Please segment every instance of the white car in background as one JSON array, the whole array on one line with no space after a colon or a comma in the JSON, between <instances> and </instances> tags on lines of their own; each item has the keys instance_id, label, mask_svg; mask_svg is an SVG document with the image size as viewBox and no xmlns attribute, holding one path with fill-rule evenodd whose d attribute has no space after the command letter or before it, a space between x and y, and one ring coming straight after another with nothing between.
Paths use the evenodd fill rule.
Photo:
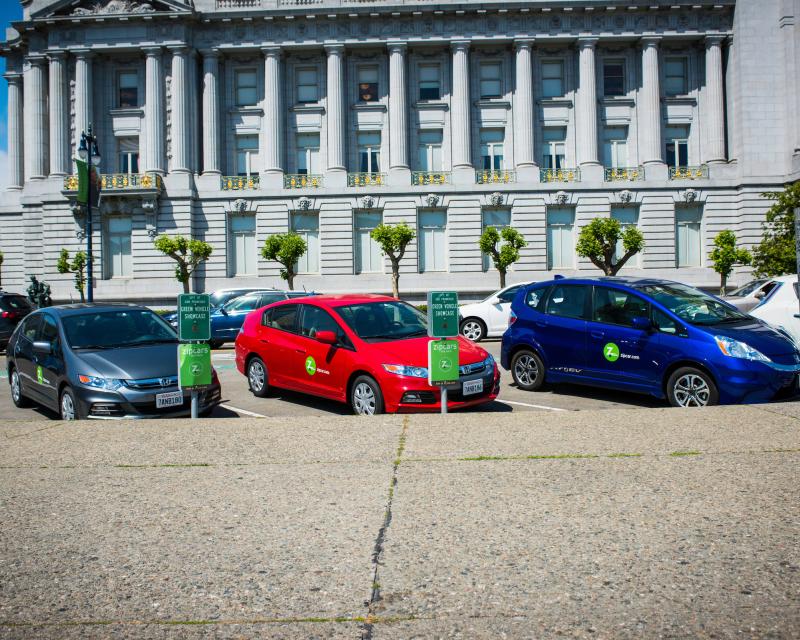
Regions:
<instances>
[{"instance_id":1,"label":"white car in background","mask_svg":"<svg viewBox=\"0 0 800 640\"><path fill-rule=\"evenodd\" d=\"M753 280L749 282L725 296L724 300L735 306L741 311L746 313L761 303L770 293L774 288L780 285L781 277L775 278L764 278ZM796 276L791 276L791 278L796 278Z\"/></svg>"},{"instance_id":2,"label":"white car in background","mask_svg":"<svg viewBox=\"0 0 800 640\"><path fill-rule=\"evenodd\" d=\"M752 316L760 319L775 327L783 330L790 335L796 344L800 345L800 303L797 292L797 275L787 275L749 283L725 298L726 301ZM737 293L746 295L733 295ZM754 300L755 306L750 302Z\"/></svg>"},{"instance_id":3,"label":"white car in background","mask_svg":"<svg viewBox=\"0 0 800 640\"><path fill-rule=\"evenodd\" d=\"M482 301L463 305L460 306L460 334L468 339L477 342L488 337L501 337L508 326L511 304L518 290L522 287L533 283L517 283L495 292Z\"/></svg>"}]
</instances>

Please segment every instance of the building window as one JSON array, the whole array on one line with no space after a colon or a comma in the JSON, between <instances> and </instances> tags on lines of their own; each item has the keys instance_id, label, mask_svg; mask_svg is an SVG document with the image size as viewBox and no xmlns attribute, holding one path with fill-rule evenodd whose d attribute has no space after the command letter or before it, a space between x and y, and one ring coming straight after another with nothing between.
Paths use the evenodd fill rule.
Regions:
<instances>
[{"instance_id":1,"label":"building window","mask_svg":"<svg viewBox=\"0 0 800 640\"><path fill-rule=\"evenodd\" d=\"M119 172L125 174L138 174L139 170L139 147L138 138L120 138L118 141Z\"/></svg>"},{"instance_id":2,"label":"building window","mask_svg":"<svg viewBox=\"0 0 800 640\"><path fill-rule=\"evenodd\" d=\"M605 167L614 168L623 168L627 167L628 158L627 151L627 127L607 127L604 132L603 161Z\"/></svg>"},{"instance_id":3,"label":"building window","mask_svg":"<svg viewBox=\"0 0 800 640\"><path fill-rule=\"evenodd\" d=\"M546 169L559 169L564 166L565 158L565 146L566 128L562 127L546 127L543 131L543 162L542 166Z\"/></svg>"},{"instance_id":4,"label":"building window","mask_svg":"<svg viewBox=\"0 0 800 640\"><path fill-rule=\"evenodd\" d=\"M292 213L292 231L300 235L305 241L307 245L307 251L298 261L295 267L296 273L319 273L319 257L320 253L319 232L319 220L318 215L311 213Z\"/></svg>"},{"instance_id":5,"label":"building window","mask_svg":"<svg viewBox=\"0 0 800 640\"><path fill-rule=\"evenodd\" d=\"M106 226L107 235L106 246L106 269L108 278L125 278L132 277L132 259L131 246L132 220L128 217L109 217Z\"/></svg>"},{"instance_id":6,"label":"building window","mask_svg":"<svg viewBox=\"0 0 800 640\"><path fill-rule=\"evenodd\" d=\"M479 72L480 74L480 97L483 99L500 98L502 94L502 66L500 62L485 62L480 64Z\"/></svg>"},{"instance_id":7,"label":"building window","mask_svg":"<svg viewBox=\"0 0 800 640\"><path fill-rule=\"evenodd\" d=\"M668 96L675 96L686 95L688 92L688 62L686 57L667 57L665 60L665 94Z\"/></svg>"},{"instance_id":8,"label":"building window","mask_svg":"<svg viewBox=\"0 0 800 640\"><path fill-rule=\"evenodd\" d=\"M249 69L237 69L234 76L235 82L236 106L242 107L256 105L258 101L257 90L257 74L255 70Z\"/></svg>"},{"instance_id":9,"label":"building window","mask_svg":"<svg viewBox=\"0 0 800 640\"><path fill-rule=\"evenodd\" d=\"M678 207L676 211L676 260L678 267L700 267L702 263L702 209L698 207Z\"/></svg>"},{"instance_id":10,"label":"building window","mask_svg":"<svg viewBox=\"0 0 800 640\"><path fill-rule=\"evenodd\" d=\"M378 66L364 66L358 68L357 76L358 78L358 94L360 102L373 102L378 101Z\"/></svg>"},{"instance_id":11,"label":"building window","mask_svg":"<svg viewBox=\"0 0 800 640\"><path fill-rule=\"evenodd\" d=\"M442 170L442 148L443 132L440 130L422 130L419 134L419 170L424 171L433 172Z\"/></svg>"},{"instance_id":12,"label":"building window","mask_svg":"<svg viewBox=\"0 0 800 640\"><path fill-rule=\"evenodd\" d=\"M547 251L548 269L574 269L574 209L568 208L548 208L547 215Z\"/></svg>"},{"instance_id":13,"label":"building window","mask_svg":"<svg viewBox=\"0 0 800 640\"><path fill-rule=\"evenodd\" d=\"M240 135L236 137L236 171L239 176L249 176L253 173L257 173L257 164L255 161L259 151L259 140L257 135Z\"/></svg>"},{"instance_id":14,"label":"building window","mask_svg":"<svg viewBox=\"0 0 800 640\"><path fill-rule=\"evenodd\" d=\"M551 60L542 62L542 94L544 98L562 97L564 94L564 66L563 61L557 60Z\"/></svg>"},{"instance_id":15,"label":"building window","mask_svg":"<svg viewBox=\"0 0 800 640\"><path fill-rule=\"evenodd\" d=\"M255 215L238 215L229 217L229 231L230 235L229 246L231 250L230 261L231 276L257 275L257 258L255 232L256 224Z\"/></svg>"},{"instance_id":16,"label":"building window","mask_svg":"<svg viewBox=\"0 0 800 640\"><path fill-rule=\"evenodd\" d=\"M370 235L372 230L376 228L382 221L381 213L363 213L356 213L354 217L355 237L355 273L378 272L383 272L383 260L380 248Z\"/></svg>"},{"instance_id":17,"label":"building window","mask_svg":"<svg viewBox=\"0 0 800 640\"><path fill-rule=\"evenodd\" d=\"M320 166L319 162L320 156L320 133L302 133L297 135L297 173L305 175L320 173Z\"/></svg>"},{"instance_id":18,"label":"building window","mask_svg":"<svg viewBox=\"0 0 800 640\"><path fill-rule=\"evenodd\" d=\"M507 209L483 209L482 231L484 231L489 227L494 227L499 233L502 229L511 226L511 211ZM482 265L483 271L487 271L492 267L492 263L490 257L484 253Z\"/></svg>"},{"instance_id":19,"label":"building window","mask_svg":"<svg viewBox=\"0 0 800 640\"><path fill-rule=\"evenodd\" d=\"M611 217L619 221L622 233L630 227L636 228L638 225L638 209L635 207L611 207ZM617 243L614 258L615 262L624 256L625 252L621 238ZM639 252L626 261L626 266L639 267Z\"/></svg>"},{"instance_id":20,"label":"building window","mask_svg":"<svg viewBox=\"0 0 800 640\"><path fill-rule=\"evenodd\" d=\"M381 136L380 132L361 132L357 134L359 165L359 171L363 173L376 173L380 171L380 163L379 165Z\"/></svg>"},{"instance_id":21,"label":"building window","mask_svg":"<svg viewBox=\"0 0 800 640\"><path fill-rule=\"evenodd\" d=\"M482 169L485 171L499 171L503 169L503 156L504 130L500 129L480 129L480 140L482 163Z\"/></svg>"},{"instance_id":22,"label":"building window","mask_svg":"<svg viewBox=\"0 0 800 640\"><path fill-rule=\"evenodd\" d=\"M666 128L666 152L665 156L666 164L670 167L683 167L688 166L689 162L688 151L688 139L689 131L688 126L671 126Z\"/></svg>"},{"instance_id":23,"label":"building window","mask_svg":"<svg viewBox=\"0 0 800 640\"><path fill-rule=\"evenodd\" d=\"M315 103L318 101L318 74L316 68L297 68L297 102L302 104Z\"/></svg>"},{"instance_id":24,"label":"building window","mask_svg":"<svg viewBox=\"0 0 800 640\"><path fill-rule=\"evenodd\" d=\"M624 71L625 66L623 60L608 60L604 62L603 69L604 91L604 96L621 96L625 94Z\"/></svg>"},{"instance_id":25,"label":"building window","mask_svg":"<svg viewBox=\"0 0 800 640\"><path fill-rule=\"evenodd\" d=\"M118 74L118 108L135 108L139 106L138 97L138 73L135 71L125 71Z\"/></svg>"},{"instance_id":26,"label":"building window","mask_svg":"<svg viewBox=\"0 0 800 640\"><path fill-rule=\"evenodd\" d=\"M439 100L441 95L440 84L440 68L438 64L425 64L419 66L419 100Z\"/></svg>"},{"instance_id":27,"label":"building window","mask_svg":"<svg viewBox=\"0 0 800 640\"><path fill-rule=\"evenodd\" d=\"M420 273L431 271L446 271L446 257L447 253L446 236L446 229L447 215L445 211L426 211L419 214L419 269Z\"/></svg>"}]
</instances>

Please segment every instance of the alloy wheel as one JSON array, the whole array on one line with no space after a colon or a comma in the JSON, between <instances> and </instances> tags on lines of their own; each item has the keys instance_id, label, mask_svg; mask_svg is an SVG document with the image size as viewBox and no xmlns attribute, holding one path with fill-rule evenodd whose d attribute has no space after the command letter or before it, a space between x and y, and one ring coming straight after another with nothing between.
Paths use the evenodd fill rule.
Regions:
<instances>
[{"instance_id":1,"label":"alloy wheel","mask_svg":"<svg viewBox=\"0 0 800 640\"><path fill-rule=\"evenodd\" d=\"M252 390L257 393L261 392L264 389L266 376L264 368L262 364L259 360L254 360L250 365L248 371L248 379Z\"/></svg>"},{"instance_id":2,"label":"alloy wheel","mask_svg":"<svg viewBox=\"0 0 800 640\"><path fill-rule=\"evenodd\" d=\"M519 357L516 361L514 367L514 376L518 383L527 386L533 384L537 377L539 372L538 366L533 356L527 354Z\"/></svg>"},{"instance_id":3,"label":"alloy wheel","mask_svg":"<svg viewBox=\"0 0 800 640\"><path fill-rule=\"evenodd\" d=\"M674 388L674 394L676 402L683 407L702 407L708 404L710 396L710 390L708 385L702 377L695 374L686 374L676 380Z\"/></svg>"},{"instance_id":4,"label":"alloy wheel","mask_svg":"<svg viewBox=\"0 0 800 640\"><path fill-rule=\"evenodd\" d=\"M356 413L360 415L374 415L376 411L376 396L371 386L365 382L361 382L354 387L353 396L353 405Z\"/></svg>"},{"instance_id":5,"label":"alloy wheel","mask_svg":"<svg viewBox=\"0 0 800 640\"><path fill-rule=\"evenodd\" d=\"M11 375L11 390L12 398L15 404L19 403L21 396L21 390L19 376L18 372L14 370Z\"/></svg>"},{"instance_id":6,"label":"alloy wheel","mask_svg":"<svg viewBox=\"0 0 800 640\"><path fill-rule=\"evenodd\" d=\"M472 341L478 341L482 338L483 330L479 322L474 320L471 320L464 323L461 332L463 336Z\"/></svg>"},{"instance_id":7,"label":"alloy wheel","mask_svg":"<svg viewBox=\"0 0 800 640\"><path fill-rule=\"evenodd\" d=\"M71 394L66 392L62 394L61 405L61 419L67 421L71 421L76 419L74 402Z\"/></svg>"}]
</instances>

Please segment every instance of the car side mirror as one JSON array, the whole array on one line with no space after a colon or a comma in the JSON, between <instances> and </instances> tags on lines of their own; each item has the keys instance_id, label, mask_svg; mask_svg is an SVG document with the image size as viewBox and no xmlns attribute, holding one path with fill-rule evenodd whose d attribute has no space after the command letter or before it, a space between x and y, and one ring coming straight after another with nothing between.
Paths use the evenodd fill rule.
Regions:
<instances>
[{"instance_id":1,"label":"car side mirror","mask_svg":"<svg viewBox=\"0 0 800 640\"><path fill-rule=\"evenodd\" d=\"M638 330L645 331L650 331L653 327L653 325L649 318L643 317L633 317L632 324L633 328Z\"/></svg>"},{"instance_id":2,"label":"car side mirror","mask_svg":"<svg viewBox=\"0 0 800 640\"><path fill-rule=\"evenodd\" d=\"M42 354L50 354L54 351L51 343L46 341L35 341L33 344L33 348L34 352Z\"/></svg>"},{"instance_id":3,"label":"car side mirror","mask_svg":"<svg viewBox=\"0 0 800 640\"><path fill-rule=\"evenodd\" d=\"M497 305L495 304L500 304L502 301L499 297L495 296L490 302L490 304Z\"/></svg>"},{"instance_id":4,"label":"car side mirror","mask_svg":"<svg viewBox=\"0 0 800 640\"><path fill-rule=\"evenodd\" d=\"M219 310L222 314L222 315L227 316L229 315L227 311L224 307L220 307Z\"/></svg>"},{"instance_id":5,"label":"car side mirror","mask_svg":"<svg viewBox=\"0 0 800 640\"><path fill-rule=\"evenodd\" d=\"M758 291L754 296L757 300L761 300L766 297L766 293L762 290L763 291Z\"/></svg>"},{"instance_id":6,"label":"car side mirror","mask_svg":"<svg viewBox=\"0 0 800 640\"><path fill-rule=\"evenodd\" d=\"M326 330L322 330L317 332L315 338L320 342L325 344L334 345L338 344L338 338L335 332Z\"/></svg>"}]
</instances>

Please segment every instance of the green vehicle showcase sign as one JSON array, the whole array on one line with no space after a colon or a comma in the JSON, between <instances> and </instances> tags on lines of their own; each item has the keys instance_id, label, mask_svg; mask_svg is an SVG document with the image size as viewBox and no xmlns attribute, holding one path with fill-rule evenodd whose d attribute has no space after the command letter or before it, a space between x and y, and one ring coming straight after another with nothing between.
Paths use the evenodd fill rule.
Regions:
<instances>
[{"instance_id":1,"label":"green vehicle showcase sign","mask_svg":"<svg viewBox=\"0 0 800 640\"><path fill-rule=\"evenodd\" d=\"M449 338L456 337L459 333L459 305L457 292L451 291L433 291L427 293L428 325L428 337L443 338Z\"/></svg>"},{"instance_id":2,"label":"green vehicle showcase sign","mask_svg":"<svg viewBox=\"0 0 800 640\"><path fill-rule=\"evenodd\" d=\"M180 341L210 341L210 299L208 294L181 294L178 296L179 336Z\"/></svg>"},{"instance_id":3,"label":"green vehicle showcase sign","mask_svg":"<svg viewBox=\"0 0 800 640\"><path fill-rule=\"evenodd\" d=\"M178 349L178 360L179 388L184 389L202 389L211 385L212 377L211 352L209 344L179 344Z\"/></svg>"},{"instance_id":4,"label":"green vehicle showcase sign","mask_svg":"<svg viewBox=\"0 0 800 640\"><path fill-rule=\"evenodd\" d=\"M457 382L459 379L459 344L457 340L433 340L429 342L429 351L428 355L429 371L428 382L432 385L442 385Z\"/></svg>"}]
</instances>

